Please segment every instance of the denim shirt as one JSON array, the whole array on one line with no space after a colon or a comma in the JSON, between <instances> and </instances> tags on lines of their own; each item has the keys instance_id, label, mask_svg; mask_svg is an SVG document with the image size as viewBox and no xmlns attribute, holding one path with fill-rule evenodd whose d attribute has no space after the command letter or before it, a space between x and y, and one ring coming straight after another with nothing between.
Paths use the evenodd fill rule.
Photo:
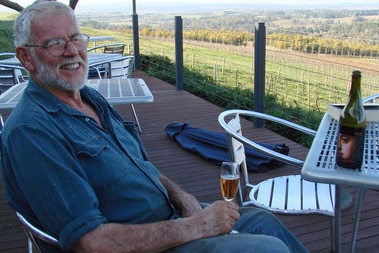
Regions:
<instances>
[{"instance_id":1,"label":"denim shirt","mask_svg":"<svg viewBox=\"0 0 379 253\"><path fill-rule=\"evenodd\" d=\"M102 127L93 119L63 103L46 90L30 80L20 101L7 120L2 132L2 161L6 191L9 204L35 224L59 239L60 246L67 251L80 237L103 223L111 222L135 224L155 222L170 219L175 212L169 200L167 192L159 180L159 173L155 166L149 162L144 148L134 127L123 122L121 117L98 92L86 86L81 91L81 96L95 108L102 123Z\"/></svg>"}]
</instances>

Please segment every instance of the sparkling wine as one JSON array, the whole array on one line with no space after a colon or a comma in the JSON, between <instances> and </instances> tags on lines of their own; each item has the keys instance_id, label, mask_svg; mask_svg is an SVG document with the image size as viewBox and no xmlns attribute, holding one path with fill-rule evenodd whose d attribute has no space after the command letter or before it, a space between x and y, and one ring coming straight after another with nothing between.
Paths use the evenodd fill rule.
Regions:
<instances>
[{"instance_id":1,"label":"sparkling wine","mask_svg":"<svg viewBox=\"0 0 379 253\"><path fill-rule=\"evenodd\" d=\"M238 184L239 178L238 176L230 175L222 175L220 179L221 190L223 198L228 201L232 201L236 195L238 188Z\"/></svg>"},{"instance_id":2,"label":"sparkling wine","mask_svg":"<svg viewBox=\"0 0 379 253\"><path fill-rule=\"evenodd\" d=\"M337 145L337 154L336 161L338 166L353 169L360 169L362 164L364 148L365 131L366 123L366 119L363 105L360 92L361 84L361 71L353 71L350 93L346 104L340 117L339 124L339 133Z\"/></svg>"}]
</instances>

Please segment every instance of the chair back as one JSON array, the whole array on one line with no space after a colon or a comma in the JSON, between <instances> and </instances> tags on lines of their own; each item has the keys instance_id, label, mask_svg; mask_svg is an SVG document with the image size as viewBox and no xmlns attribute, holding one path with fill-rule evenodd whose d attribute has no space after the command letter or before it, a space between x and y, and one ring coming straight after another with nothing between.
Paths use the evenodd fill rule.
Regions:
<instances>
[{"instance_id":1,"label":"chair back","mask_svg":"<svg viewBox=\"0 0 379 253\"><path fill-rule=\"evenodd\" d=\"M127 56L129 57L126 57L122 60L118 61L114 61L110 63L111 71L110 69L110 74L111 78L118 77L122 77L129 78L132 76L133 64L133 57L131 56Z\"/></svg>"},{"instance_id":2,"label":"chair back","mask_svg":"<svg viewBox=\"0 0 379 253\"><path fill-rule=\"evenodd\" d=\"M11 68L0 68L0 92L2 93L12 86L18 83L19 83L19 81L16 74L16 70Z\"/></svg>"},{"instance_id":3,"label":"chair back","mask_svg":"<svg viewBox=\"0 0 379 253\"><path fill-rule=\"evenodd\" d=\"M107 53L122 54L124 53L125 44L121 43L117 44L113 44L105 45L103 49L103 53Z\"/></svg>"},{"instance_id":4,"label":"chair back","mask_svg":"<svg viewBox=\"0 0 379 253\"><path fill-rule=\"evenodd\" d=\"M264 154L274 159L296 167L301 168L304 162L301 160L288 156L267 148L256 142L245 137L242 133L241 120L241 116L259 118L279 123L293 128L311 135L315 135L316 131L270 115L253 111L241 110L229 110L221 113L219 116L218 120L221 126L226 132L228 141L228 150L231 161L239 163L240 169L240 182L238 195L236 199L239 205L243 206L251 204L249 193L250 195L251 189L256 186L249 182L248 172L246 162L246 158L244 145Z\"/></svg>"},{"instance_id":5,"label":"chair back","mask_svg":"<svg viewBox=\"0 0 379 253\"><path fill-rule=\"evenodd\" d=\"M58 240L52 236L44 232L33 225L23 216L20 213L16 212L16 214L20 222L22 223L23 227L28 239L28 252L30 253L34 252L33 250L38 253L42 253L42 251L37 240L40 240L44 242L54 246L59 247Z\"/></svg>"},{"instance_id":6,"label":"chair back","mask_svg":"<svg viewBox=\"0 0 379 253\"><path fill-rule=\"evenodd\" d=\"M242 206L247 193L249 189L245 189L250 185L249 182L248 173L246 161L245 149L243 143L232 137L232 135L227 132L227 137L229 156L231 161L237 163L239 167L240 171L240 177L237 197L237 201L240 206ZM232 116L229 122L227 122L227 126L236 134L242 135L242 131L241 127L240 118L238 114Z\"/></svg>"},{"instance_id":7,"label":"chair back","mask_svg":"<svg viewBox=\"0 0 379 253\"><path fill-rule=\"evenodd\" d=\"M2 64L0 65L0 69L13 69L15 78L14 79L15 83L18 83L26 81L28 79L28 75L27 71L24 67L17 65L15 65L8 63L4 64ZM14 52L2 52L4 53L0 53L0 60L11 60L11 62L15 62L13 61L19 62ZM1 80L0 82L1 84Z\"/></svg>"}]
</instances>

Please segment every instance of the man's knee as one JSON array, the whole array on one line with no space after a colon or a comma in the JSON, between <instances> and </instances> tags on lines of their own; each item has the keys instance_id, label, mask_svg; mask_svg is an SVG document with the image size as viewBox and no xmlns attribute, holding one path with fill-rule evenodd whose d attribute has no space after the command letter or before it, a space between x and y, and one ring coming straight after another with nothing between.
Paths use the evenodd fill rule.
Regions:
<instances>
[{"instance_id":1,"label":"man's knee","mask_svg":"<svg viewBox=\"0 0 379 253\"><path fill-rule=\"evenodd\" d=\"M195 252L200 253L230 253L234 252L245 253L255 252L264 253L288 253L290 252L284 242L277 238L270 236L253 234L239 233L241 234L219 236L217 237L208 238L197 240L175 248L165 251L168 253L191 253Z\"/></svg>"},{"instance_id":2,"label":"man's knee","mask_svg":"<svg viewBox=\"0 0 379 253\"><path fill-rule=\"evenodd\" d=\"M224 252L250 252L271 253L289 253L290 251L286 245L283 241L277 238L272 236L252 234L241 234L235 236L240 238L232 243L230 250ZM233 236L235 235L230 235Z\"/></svg>"}]
</instances>

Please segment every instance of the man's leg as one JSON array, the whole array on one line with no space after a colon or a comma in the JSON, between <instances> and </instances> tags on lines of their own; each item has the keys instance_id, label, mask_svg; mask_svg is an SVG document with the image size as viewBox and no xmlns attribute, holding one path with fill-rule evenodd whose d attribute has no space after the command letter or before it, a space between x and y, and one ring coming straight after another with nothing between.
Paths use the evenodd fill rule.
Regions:
<instances>
[{"instance_id":1,"label":"man's leg","mask_svg":"<svg viewBox=\"0 0 379 253\"><path fill-rule=\"evenodd\" d=\"M261 235L256 235L245 233L239 233L241 234L225 235L202 239L191 242L165 251L165 253L232 253L236 252L241 253L249 253L253 252L258 253L288 253L290 252L284 243L280 240L276 238L271 236Z\"/></svg>"},{"instance_id":2,"label":"man's leg","mask_svg":"<svg viewBox=\"0 0 379 253\"><path fill-rule=\"evenodd\" d=\"M309 252L304 246L283 224L271 213L267 211L260 208L252 207L241 207L240 210L241 216L233 228L241 233L244 233L266 235L272 236L278 238L284 242L287 246L291 252L298 253Z\"/></svg>"}]
</instances>

